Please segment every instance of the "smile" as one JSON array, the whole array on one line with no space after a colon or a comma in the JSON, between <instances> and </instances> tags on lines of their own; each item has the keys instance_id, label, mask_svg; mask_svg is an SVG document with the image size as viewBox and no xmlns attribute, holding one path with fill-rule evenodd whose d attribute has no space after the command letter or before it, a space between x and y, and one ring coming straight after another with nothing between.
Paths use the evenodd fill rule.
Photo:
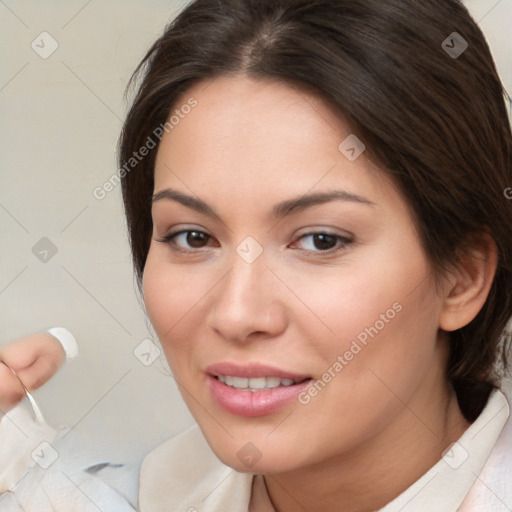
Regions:
<instances>
[{"instance_id":1,"label":"smile","mask_svg":"<svg viewBox=\"0 0 512 512\"><path fill-rule=\"evenodd\" d=\"M312 383L311 375L296 372L275 366L254 362L239 364L227 361L212 364L205 368L206 381L210 396L216 404L229 413L238 416L255 417L271 414L297 402L296 397Z\"/></svg>"},{"instance_id":2,"label":"smile","mask_svg":"<svg viewBox=\"0 0 512 512\"><path fill-rule=\"evenodd\" d=\"M266 389L270 389L280 387L286 387L298 384L307 379L300 379L296 380L271 376L272 377L250 377L252 378L226 375L217 375L216 378L221 382L232 388L254 392Z\"/></svg>"}]
</instances>

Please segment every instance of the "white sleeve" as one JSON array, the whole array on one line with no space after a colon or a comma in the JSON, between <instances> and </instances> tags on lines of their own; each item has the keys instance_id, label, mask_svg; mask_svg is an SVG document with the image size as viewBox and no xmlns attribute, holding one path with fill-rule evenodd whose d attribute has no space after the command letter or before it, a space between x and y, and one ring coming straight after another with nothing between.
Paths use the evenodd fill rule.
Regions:
<instances>
[{"instance_id":1,"label":"white sleeve","mask_svg":"<svg viewBox=\"0 0 512 512\"><path fill-rule=\"evenodd\" d=\"M79 351L77 342L75 338L70 331L62 327L52 327L46 331L56 338L61 344L65 352L66 356L66 361L74 358L78 355Z\"/></svg>"}]
</instances>

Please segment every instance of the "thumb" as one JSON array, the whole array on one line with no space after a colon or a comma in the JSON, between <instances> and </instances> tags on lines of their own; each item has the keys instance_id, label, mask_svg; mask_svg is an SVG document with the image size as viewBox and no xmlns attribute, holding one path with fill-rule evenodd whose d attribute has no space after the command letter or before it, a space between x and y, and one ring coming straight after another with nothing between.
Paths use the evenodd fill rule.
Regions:
<instances>
[{"instance_id":1,"label":"thumb","mask_svg":"<svg viewBox=\"0 0 512 512\"><path fill-rule=\"evenodd\" d=\"M60 366L60 362L61 361L50 355L42 355L35 360L31 365L18 371L17 374L25 385L30 390L37 389L48 381L58 370Z\"/></svg>"}]
</instances>

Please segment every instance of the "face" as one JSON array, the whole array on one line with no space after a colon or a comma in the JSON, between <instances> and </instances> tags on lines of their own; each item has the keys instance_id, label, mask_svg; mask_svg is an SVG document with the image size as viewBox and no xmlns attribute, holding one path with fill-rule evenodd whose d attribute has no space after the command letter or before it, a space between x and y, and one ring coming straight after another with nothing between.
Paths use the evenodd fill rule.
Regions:
<instances>
[{"instance_id":1,"label":"face","mask_svg":"<svg viewBox=\"0 0 512 512\"><path fill-rule=\"evenodd\" d=\"M351 133L350 126L321 99L283 84L240 76L196 84L181 97L176 108L193 98L198 104L162 137L155 166L155 193L152 211L154 231L142 282L147 311L187 405L219 459L239 471L282 472L312 465L354 451L402 420L404 401L428 400L426 391L441 374L437 334L441 303L408 206L387 175L370 163L364 152L355 160L349 141L338 147Z\"/></svg>"}]
</instances>

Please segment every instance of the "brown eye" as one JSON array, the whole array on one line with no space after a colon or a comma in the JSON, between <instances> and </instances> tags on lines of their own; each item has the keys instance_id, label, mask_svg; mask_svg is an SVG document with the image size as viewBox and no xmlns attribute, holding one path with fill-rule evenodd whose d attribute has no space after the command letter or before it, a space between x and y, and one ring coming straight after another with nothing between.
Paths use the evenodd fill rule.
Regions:
<instances>
[{"instance_id":1,"label":"brown eye","mask_svg":"<svg viewBox=\"0 0 512 512\"><path fill-rule=\"evenodd\" d=\"M313 232L301 236L298 241L302 243L302 248L309 252L335 252L336 250L340 250L352 243L352 240L342 236L324 232Z\"/></svg>"},{"instance_id":2,"label":"brown eye","mask_svg":"<svg viewBox=\"0 0 512 512\"><path fill-rule=\"evenodd\" d=\"M181 230L176 232L170 233L161 239L157 239L158 242L165 243L179 250L185 251L195 249L199 249L207 246L211 236L204 232L197 230L192 230Z\"/></svg>"},{"instance_id":3,"label":"brown eye","mask_svg":"<svg viewBox=\"0 0 512 512\"><path fill-rule=\"evenodd\" d=\"M203 247L203 244L207 243L210 237L204 233L199 231L189 231L185 233L186 235L186 242L192 247L196 248Z\"/></svg>"},{"instance_id":4,"label":"brown eye","mask_svg":"<svg viewBox=\"0 0 512 512\"><path fill-rule=\"evenodd\" d=\"M327 250L331 249L336 246L337 242L337 237L331 235L325 234L314 234L313 237L313 243L316 248L320 250Z\"/></svg>"}]
</instances>

